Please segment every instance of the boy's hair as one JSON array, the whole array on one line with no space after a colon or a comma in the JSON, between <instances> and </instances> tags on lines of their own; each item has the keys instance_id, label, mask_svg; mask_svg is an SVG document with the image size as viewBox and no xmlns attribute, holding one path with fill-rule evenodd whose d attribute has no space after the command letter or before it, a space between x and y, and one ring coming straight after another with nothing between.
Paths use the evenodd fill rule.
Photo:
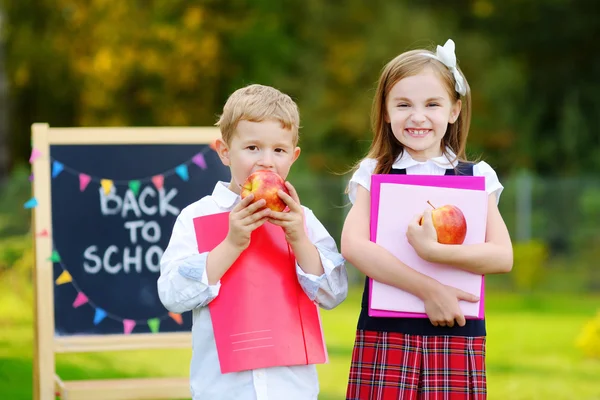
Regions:
<instances>
[{"instance_id":1,"label":"boy's hair","mask_svg":"<svg viewBox=\"0 0 600 400\"><path fill-rule=\"evenodd\" d=\"M450 69L435 57L434 53L428 50L420 49L404 52L386 64L381 74L372 106L371 123L374 137L368 153L367 158L377 159L377 165L374 174L386 174L390 172L393 164L397 158L404 150L403 145L394 137L390 124L385 121L386 112L386 101L390 91L397 82L404 78L418 74L426 68L431 68L439 77L448 91L450 98L453 102L461 100L462 105L459 117L454 123L449 125L447 132L442 141L442 152L446 155L446 147L450 147L460 161L466 161L465 148L470 124L471 112L471 95L469 86L461 71L466 87L466 93L462 98L455 88L455 79Z\"/></svg>"},{"instance_id":2,"label":"boy's hair","mask_svg":"<svg viewBox=\"0 0 600 400\"><path fill-rule=\"evenodd\" d=\"M284 129L291 130L294 134L294 145L298 143L299 121L299 112L296 104L291 97L272 87L257 84L254 84L241 88L232 93L224 105L223 112L215 125L219 127L224 141L229 144L240 120L245 120L253 122L261 122L265 120L275 120L279 121Z\"/></svg>"}]
</instances>

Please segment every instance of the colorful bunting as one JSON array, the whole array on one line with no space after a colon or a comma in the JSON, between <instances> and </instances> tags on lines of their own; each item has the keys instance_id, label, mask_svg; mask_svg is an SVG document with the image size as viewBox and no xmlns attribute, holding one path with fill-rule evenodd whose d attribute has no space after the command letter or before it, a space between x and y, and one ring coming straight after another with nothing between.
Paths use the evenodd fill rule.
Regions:
<instances>
[{"instance_id":1,"label":"colorful bunting","mask_svg":"<svg viewBox=\"0 0 600 400\"><path fill-rule=\"evenodd\" d=\"M139 193L139 192L141 185L141 181L137 180L131 180L128 185L130 189L136 197Z\"/></svg>"},{"instance_id":2,"label":"colorful bunting","mask_svg":"<svg viewBox=\"0 0 600 400\"><path fill-rule=\"evenodd\" d=\"M123 321L124 330L124 334L128 335L129 334L132 332L136 324L135 320L125 319Z\"/></svg>"},{"instance_id":3,"label":"colorful bunting","mask_svg":"<svg viewBox=\"0 0 600 400\"><path fill-rule=\"evenodd\" d=\"M168 314L177 324L181 325L183 324L183 320L181 315L176 313L170 312Z\"/></svg>"},{"instance_id":4,"label":"colorful bunting","mask_svg":"<svg viewBox=\"0 0 600 400\"><path fill-rule=\"evenodd\" d=\"M183 181L187 181L189 180L189 176L188 169L187 165L183 164L181 165L180 165L175 168L176 173L180 176Z\"/></svg>"},{"instance_id":5,"label":"colorful bunting","mask_svg":"<svg viewBox=\"0 0 600 400\"><path fill-rule=\"evenodd\" d=\"M35 197L31 198L31 199L24 203L24 207L25 209L29 209L37 207L38 203L37 199Z\"/></svg>"},{"instance_id":6,"label":"colorful bunting","mask_svg":"<svg viewBox=\"0 0 600 400\"><path fill-rule=\"evenodd\" d=\"M51 177L55 178L64 171L74 175L78 175L80 191L84 192L91 181L100 182L107 196L114 185L127 185L137 197L143 183L151 181L158 190L163 189L165 176L171 176L173 171L184 181L189 181L190 177L189 172L189 165L193 163L203 170L207 170L207 164L204 155L208 148L216 151L215 142L208 143L208 147L203 151L195 155L192 159L169 170L162 173L147 177L128 181L120 180L116 180L92 176L82 172L79 172L50 157L52 164L52 168ZM32 149L30 158L30 162L34 161L43 154L36 149ZM33 180L33 175L28 179Z\"/></svg>"},{"instance_id":7,"label":"colorful bunting","mask_svg":"<svg viewBox=\"0 0 600 400\"><path fill-rule=\"evenodd\" d=\"M38 150L34 148L33 148L29 159L29 163L33 163L42 153Z\"/></svg>"},{"instance_id":8,"label":"colorful bunting","mask_svg":"<svg viewBox=\"0 0 600 400\"><path fill-rule=\"evenodd\" d=\"M156 188L159 190L162 188L163 188L164 182L164 176L162 175L157 175L153 177L152 176L152 181Z\"/></svg>"},{"instance_id":9,"label":"colorful bunting","mask_svg":"<svg viewBox=\"0 0 600 400\"><path fill-rule=\"evenodd\" d=\"M61 163L55 160L52 165L52 178L54 178L60 174L64 169L64 165Z\"/></svg>"},{"instance_id":10,"label":"colorful bunting","mask_svg":"<svg viewBox=\"0 0 600 400\"><path fill-rule=\"evenodd\" d=\"M195 155L192 160L194 164L195 164L204 170L207 169L207 166L203 153L199 153Z\"/></svg>"},{"instance_id":11,"label":"colorful bunting","mask_svg":"<svg viewBox=\"0 0 600 400\"><path fill-rule=\"evenodd\" d=\"M88 175L80 172L79 177L80 191L83 192L91 181L91 177Z\"/></svg>"},{"instance_id":12,"label":"colorful bunting","mask_svg":"<svg viewBox=\"0 0 600 400\"><path fill-rule=\"evenodd\" d=\"M56 285L61 285L67 283L72 282L72 277L70 273L66 270L64 270L59 277L55 280Z\"/></svg>"},{"instance_id":13,"label":"colorful bunting","mask_svg":"<svg viewBox=\"0 0 600 400\"><path fill-rule=\"evenodd\" d=\"M147 323L151 331L151 332L156 333L159 331L160 321L160 319L158 318L152 318L147 321Z\"/></svg>"},{"instance_id":14,"label":"colorful bunting","mask_svg":"<svg viewBox=\"0 0 600 400\"><path fill-rule=\"evenodd\" d=\"M106 195L110 194L111 190L113 187L113 181L108 179L102 179L101 182L100 182L105 194Z\"/></svg>"},{"instance_id":15,"label":"colorful bunting","mask_svg":"<svg viewBox=\"0 0 600 400\"><path fill-rule=\"evenodd\" d=\"M104 310L100 308L96 308L95 311L94 319L93 321L94 325L98 325L107 315L107 314Z\"/></svg>"},{"instance_id":16,"label":"colorful bunting","mask_svg":"<svg viewBox=\"0 0 600 400\"><path fill-rule=\"evenodd\" d=\"M84 304L85 304L88 302L88 298L87 297L84 293L80 292L78 292L77 296L73 303L73 308L75 308L79 307Z\"/></svg>"}]
</instances>

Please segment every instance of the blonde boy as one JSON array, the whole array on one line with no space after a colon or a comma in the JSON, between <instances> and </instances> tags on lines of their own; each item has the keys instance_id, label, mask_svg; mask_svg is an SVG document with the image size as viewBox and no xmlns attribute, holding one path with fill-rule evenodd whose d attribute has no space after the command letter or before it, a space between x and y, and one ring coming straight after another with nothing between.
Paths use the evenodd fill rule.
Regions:
<instances>
[{"instance_id":1,"label":"blonde boy","mask_svg":"<svg viewBox=\"0 0 600 400\"><path fill-rule=\"evenodd\" d=\"M219 295L221 278L249 245L251 232L266 222L281 226L296 257L296 270L299 283L309 298L325 309L331 309L343 301L347 294L347 276L343 259L338 251L334 240L310 210L301 205L295 189L290 183L286 182L290 195L280 191L279 195L289 208L289 212L276 212L266 208L264 199L252 204L253 195L240 200L240 186L250 174L257 170L266 169L276 172L285 180L292 165L301 152L298 146L299 116L296 104L290 97L271 87L260 85L250 85L234 92L228 99L218 122L222 135L215 145L220 159L231 171L231 182L217 182L212 194L203 198L183 209L175 224L170 242L161 260L161 274L158 281L158 290L161 301L168 310L179 313L193 310L193 354L191 364L191 387L193 400L280 400L304 400L317 399L319 388L315 365L285 366L221 374L208 304ZM198 254L193 223L195 217L230 211L228 237L210 252Z\"/></svg>"}]
</instances>

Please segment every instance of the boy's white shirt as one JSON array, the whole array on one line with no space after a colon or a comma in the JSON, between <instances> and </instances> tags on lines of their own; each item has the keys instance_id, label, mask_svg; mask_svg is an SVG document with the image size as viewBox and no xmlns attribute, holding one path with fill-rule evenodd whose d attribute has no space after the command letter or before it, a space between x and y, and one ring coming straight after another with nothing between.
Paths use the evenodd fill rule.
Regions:
<instances>
[{"instance_id":1,"label":"boy's white shirt","mask_svg":"<svg viewBox=\"0 0 600 400\"><path fill-rule=\"evenodd\" d=\"M458 164L455 154L447 147L448 158L444 155L421 162L413 159L408 152L404 151L395 161L391 167L395 169L406 169L407 175L444 175L447 169L452 169ZM354 173L349 182L348 193L349 199L353 205L356 198L357 186L360 185L370 192L371 177L377 165L377 159L365 158ZM494 193L498 202L503 188L493 168L483 160L474 165L473 170L473 176L483 176L485 179L485 189L488 195Z\"/></svg>"},{"instance_id":2,"label":"boy's white shirt","mask_svg":"<svg viewBox=\"0 0 600 400\"><path fill-rule=\"evenodd\" d=\"M191 387L193 399L230 400L308 400L317 399L319 388L317 373L314 365L269 368L225 374L221 374L211 319L207 306L219 293L220 283L209 285L205 267L208 253L198 253L193 221L195 217L231 211L240 200L240 196L229 190L226 182L218 182L212 194L201 199L183 209L176 221L169 244L161 259L161 272L157 283L160 300L169 311L180 313L193 310L191 377ZM346 298L348 289L347 274L342 256L338 251L334 240L310 209L303 207L308 237L318 250L325 273L320 276L306 274L296 263L296 272L301 286L310 299L316 301L322 308L330 309L338 305Z\"/></svg>"}]
</instances>

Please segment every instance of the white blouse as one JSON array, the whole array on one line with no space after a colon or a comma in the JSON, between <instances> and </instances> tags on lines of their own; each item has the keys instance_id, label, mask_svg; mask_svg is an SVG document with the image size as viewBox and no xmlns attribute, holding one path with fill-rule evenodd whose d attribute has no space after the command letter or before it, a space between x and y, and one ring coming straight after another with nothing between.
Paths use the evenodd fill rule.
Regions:
<instances>
[{"instance_id":1,"label":"white blouse","mask_svg":"<svg viewBox=\"0 0 600 400\"><path fill-rule=\"evenodd\" d=\"M402 155L398 157L391 167L395 169L406 169L406 173L410 175L444 175L447 169L453 169L458 163L453 152L448 148L449 158L444 155L421 162L413 159L408 152L404 151ZM377 160L370 158L365 158L360 164L350 180L348 190L348 194L350 201L354 204L356 197L357 185L361 185L368 191L370 191L371 177L377 165ZM473 166L473 176L485 176L485 189L488 194L495 194L497 203L504 187L500 183L496 173L492 167L483 160Z\"/></svg>"}]
</instances>

